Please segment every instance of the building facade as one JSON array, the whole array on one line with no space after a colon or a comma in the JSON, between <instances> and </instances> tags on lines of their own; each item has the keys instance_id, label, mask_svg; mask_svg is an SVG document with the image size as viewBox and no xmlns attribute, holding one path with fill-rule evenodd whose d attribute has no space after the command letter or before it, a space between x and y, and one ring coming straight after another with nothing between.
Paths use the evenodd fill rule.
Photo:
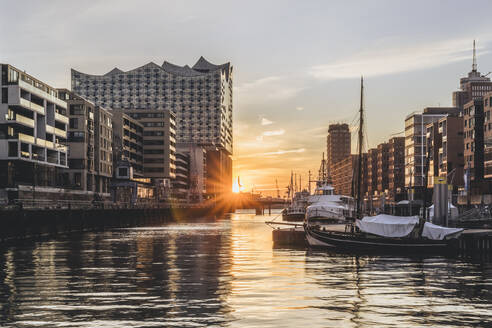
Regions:
<instances>
[{"instance_id":1,"label":"building facade","mask_svg":"<svg viewBox=\"0 0 492 328\"><path fill-rule=\"evenodd\" d=\"M484 108L482 99L475 99L465 104L463 110L463 119L464 149L464 167L467 174L467 179L466 183L473 181L481 181L484 177Z\"/></svg>"},{"instance_id":2,"label":"building facade","mask_svg":"<svg viewBox=\"0 0 492 328\"><path fill-rule=\"evenodd\" d=\"M379 192L383 192L387 190L389 185L389 151L390 145L387 143L382 143L377 146L377 189Z\"/></svg>"},{"instance_id":3,"label":"building facade","mask_svg":"<svg viewBox=\"0 0 492 328\"><path fill-rule=\"evenodd\" d=\"M371 148L373 149L369 149L367 157L367 192L369 196L373 195L377 192L378 188L377 190L378 162L378 149L376 148Z\"/></svg>"},{"instance_id":4,"label":"building facade","mask_svg":"<svg viewBox=\"0 0 492 328\"><path fill-rule=\"evenodd\" d=\"M351 155L341 160L332 165L331 170L331 180L336 194L350 196L354 196L353 186L353 182L354 170L356 167L357 155Z\"/></svg>"},{"instance_id":5,"label":"building facade","mask_svg":"<svg viewBox=\"0 0 492 328\"><path fill-rule=\"evenodd\" d=\"M427 125L427 144L430 148L430 154L428 176L428 187L432 189L434 181L433 177L443 177L447 178L447 183L456 188L463 187L464 183L463 177L464 171L464 150L463 127L463 117L459 116L447 116Z\"/></svg>"},{"instance_id":6,"label":"building facade","mask_svg":"<svg viewBox=\"0 0 492 328\"><path fill-rule=\"evenodd\" d=\"M166 180L167 185L175 177L176 163L175 165L176 155L176 126L175 115L171 112L167 110L141 110L124 110L125 113L140 123L143 127L143 173L144 177L156 180Z\"/></svg>"},{"instance_id":7,"label":"building facade","mask_svg":"<svg viewBox=\"0 0 492 328\"><path fill-rule=\"evenodd\" d=\"M350 156L351 152L351 135L348 124L331 124L328 129L327 142L327 176L331 178L331 166L342 160L343 160Z\"/></svg>"},{"instance_id":8,"label":"building facade","mask_svg":"<svg viewBox=\"0 0 492 328\"><path fill-rule=\"evenodd\" d=\"M427 124L434 122L448 115L458 115L459 109L455 107L427 107L421 112L415 112L407 116L405 120L405 186L411 188L420 188L424 187L425 165L427 155L426 138L427 129L426 128Z\"/></svg>"},{"instance_id":9,"label":"building facade","mask_svg":"<svg viewBox=\"0 0 492 328\"><path fill-rule=\"evenodd\" d=\"M107 110L85 99L66 89L58 89L59 96L67 102L69 122L68 129L68 145L69 149L68 164L68 169L64 170L65 181L65 185L70 188L84 191L109 194L108 186L109 180L112 175L112 149L111 145L112 135L111 123L108 119L104 120L97 119L97 116L104 116L111 119L111 113ZM96 138L97 131L104 131L106 138ZM105 155L98 155L103 151Z\"/></svg>"},{"instance_id":10,"label":"building facade","mask_svg":"<svg viewBox=\"0 0 492 328\"><path fill-rule=\"evenodd\" d=\"M208 166L211 180L216 180L213 176L221 177L220 182L226 185L216 185L215 191L231 191L232 185L232 163L231 157L233 150L232 118L233 114L233 67L228 63L220 65L213 65L202 57L191 67L187 66L179 66L166 62L161 66L154 63L150 63L130 71L124 72L116 68L104 75L90 75L72 69L72 90L93 101L97 104L111 108L119 108L130 111L149 110L161 111L168 110L176 115L176 141L206 145L208 150L221 152L217 167Z\"/></svg>"},{"instance_id":11,"label":"building facade","mask_svg":"<svg viewBox=\"0 0 492 328\"><path fill-rule=\"evenodd\" d=\"M404 192L405 182L405 137L392 137L388 142L389 146L388 153L388 188L389 196L390 200L395 201L399 201L398 196Z\"/></svg>"},{"instance_id":12,"label":"building facade","mask_svg":"<svg viewBox=\"0 0 492 328\"><path fill-rule=\"evenodd\" d=\"M484 106L484 122L483 126L484 134L484 178L492 182L492 120L491 116L492 108L492 91L483 96Z\"/></svg>"},{"instance_id":13,"label":"building facade","mask_svg":"<svg viewBox=\"0 0 492 328\"><path fill-rule=\"evenodd\" d=\"M117 173L119 176L124 177L128 176L129 179L138 178L142 178L144 170L143 143L143 136L144 128L142 124L125 113L121 110L112 110L113 118L113 157L114 167L121 162L127 162L124 166L129 168L125 175Z\"/></svg>"},{"instance_id":14,"label":"building facade","mask_svg":"<svg viewBox=\"0 0 492 328\"><path fill-rule=\"evenodd\" d=\"M0 86L1 93L0 110L0 187L17 187L21 185L40 186L57 187L62 185L62 169L68 168L67 153L67 126L69 121L66 113L67 109L67 103L59 97L58 91L54 88L19 69L7 64L0 64L1 73Z\"/></svg>"}]
</instances>

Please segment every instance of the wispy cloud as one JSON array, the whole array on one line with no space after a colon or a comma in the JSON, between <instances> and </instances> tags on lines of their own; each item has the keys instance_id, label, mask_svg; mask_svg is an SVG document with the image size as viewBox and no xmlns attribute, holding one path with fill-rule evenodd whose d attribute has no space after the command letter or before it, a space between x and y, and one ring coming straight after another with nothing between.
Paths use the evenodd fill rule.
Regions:
<instances>
[{"instance_id":1,"label":"wispy cloud","mask_svg":"<svg viewBox=\"0 0 492 328\"><path fill-rule=\"evenodd\" d=\"M237 93L242 102L258 102L262 103L268 100L276 101L289 99L295 97L302 91L306 89L306 85L298 77L296 78L289 76L268 76L270 77L265 77L249 82L244 83L239 86L234 88L234 92Z\"/></svg>"},{"instance_id":2,"label":"wispy cloud","mask_svg":"<svg viewBox=\"0 0 492 328\"><path fill-rule=\"evenodd\" d=\"M263 117L262 119L261 117L261 125L263 125L264 126L273 124L273 122Z\"/></svg>"},{"instance_id":3,"label":"wispy cloud","mask_svg":"<svg viewBox=\"0 0 492 328\"><path fill-rule=\"evenodd\" d=\"M359 77L361 74L365 76L377 76L397 73L417 70L435 67L467 59L471 60L471 48L472 44L469 38L464 39L458 39L441 42L436 42L415 46L402 46L400 45L389 48L382 44L377 47L371 47L378 50L369 50L343 60L340 60L330 64L313 66L309 71L310 75L318 79L325 80L349 78Z\"/></svg>"},{"instance_id":4,"label":"wispy cloud","mask_svg":"<svg viewBox=\"0 0 492 328\"><path fill-rule=\"evenodd\" d=\"M285 131L284 129L280 129L278 130L266 131L261 135L266 136L277 136L282 135L286 132Z\"/></svg>"},{"instance_id":5,"label":"wispy cloud","mask_svg":"<svg viewBox=\"0 0 492 328\"><path fill-rule=\"evenodd\" d=\"M292 149L284 150L280 149L276 151L267 152L250 154L242 155L235 157L238 158L248 158L266 156L274 156L287 154L294 153L301 153L305 152L305 148L300 148L296 149Z\"/></svg>"}]
</instances>

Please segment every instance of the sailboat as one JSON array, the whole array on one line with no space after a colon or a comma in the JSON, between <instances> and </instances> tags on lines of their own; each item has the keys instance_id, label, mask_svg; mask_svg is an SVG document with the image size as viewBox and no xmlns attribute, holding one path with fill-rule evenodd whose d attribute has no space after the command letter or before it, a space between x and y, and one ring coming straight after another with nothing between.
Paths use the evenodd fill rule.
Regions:
<instances>
[{"instance_id":1,"label":"sailboat","mask_svg":"<svg viewBox=\"0 0 492 328\"><path fill-rule=\"evenodd\" d=\"M321 225L311 224L307 220L304 224L306 239L310 246L365 251L369 250L405 252L438 251L447 249L464 229L442 227L425 221L417 216L404 217L382 214L375 216L362 217L362 192L361 188L362 170L362 154L364 137L363 132L364 125L363 86L363 80L361 76L361 87L359 117L358 146L358 155L357 166L353 178L355 188L356 202L354 218L345 226L345 231L336 231L328 230Z\"/></svg>"}]
</instances>

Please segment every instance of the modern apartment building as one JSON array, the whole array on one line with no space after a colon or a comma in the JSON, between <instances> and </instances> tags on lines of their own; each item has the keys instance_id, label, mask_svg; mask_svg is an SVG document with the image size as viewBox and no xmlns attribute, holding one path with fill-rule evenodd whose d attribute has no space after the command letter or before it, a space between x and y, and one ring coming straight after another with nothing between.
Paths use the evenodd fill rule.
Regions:
<instances>
[{"instance_id":1,"label":"modern apartment building","mask_svg":"<svg viewBox=\"0 0 492 328\"><path fill-rule=\"evenodd\" d=\"M469 181L481 181L484 177L484 103L482 99L475 99L465 104L463 108L463 115L464 153L464 168L467 173Z\"/></svg>"},{"instance_id":2,"label":"modern apartment building","mask_svg":"<svg viewBox=\"0 0 492 328\"><path fill-rule=\"evenodd\" d=\"M95 130L96 149L100 149L95 154L95 168L97 173L96 178L96 191L102 193L110 193L111 180L113 176L113 152L112 141L113 137L112 122L112 113L100 106L95 106L95 126L99 128Z\"/></svg>"},{"instance_id":3,"label":"modern apartment building","mask_svg":"<svg viewBox=\"0 0 492 328\"><path fill-rule=\"evenodd\" d=\"M484 123L483 127L484 133L484 179L492 179L492 120L491 116L492 108L492 91L483 96L484 106Z\"/></svg>"},{"instance_id":4,"label":"modern apartment building","mask_svg":"<svg viewBox=\"0 0 492 328\"><path fill-rule=\"evenodd\" d=\"M388 142L389 146L388 153L388 186L389 198L393 201L397 201L397 195L403 193L403 189L405 185L404 179L405 175L405 137L392 137Z\"/></svg>"},{"instance_id":5,"label":"modern apartment building","mask_svg":"<svg viewBox=\"0 0 492 328\"><path fill-rule=\"evenodd\" d=\"M430 155L428 177L428 188L433 187L434 177L443 177L447 178L447 183L457 188L463 186L464 182L463 178L464 170L464 150L463 127L463 117L457 116L447 116L427 125L427 144L430 148Z\"/></svg>"},{"instance_id":6,"label":"modern apartment building","mask_svg":"<svg viewBox=\"0 0 492 328\"><path fill-rule=\"evenodd\" d=\"M353 175L356 168L357 163L357 155L351 155L333 164L331 168L331 177L332 185L335 189L335 193L341 195L354 196L355 192L356 192L353 188Z\"/></svg>"},{"instance_id":7,"label":"modern apartment building","mask_svg":"<svg viewBox=\"0 0 492 328\"><path fill-rule=\"evenodd\" d=\"M487 93L492 91L492 83L488 77L482 75L477 69L476 57L475 50L475 40L473 43L473 58L472 69L467 76L460 79L460 90L453 92L453 106L458 108L460 112L463 112L464 105L472 100L477 100L484 96Z\"/></svg>"},{"instance_id":8,"label":"modern apartment building","mask_svg":"<svg viewBox=\"0 0 492 328\"><path fill-rule=\"evenodd\" d=\"M177 151L176 156L176 176L172 183L173 196L180 200L187 200L188 196L188 193L190 189L190 154Z\"/></svg>"},{"instance_id":9,"label":"modern apartment building","mask_svg":"<svg viewBox=\"0 0 492 328\"><path fill-rule=\"evenodd\" d=\"M144 164L143 169L143 174L145 178L151 178L155 180L166 180L166 184L169 184L171 180L175 178L175 173L176 167L175 163L176 157L176 126L175 115L171 112L167 110L148 110L141 109L137 110L123 110L127 115L140 123L143 127L143 158Z\"/></svg>"},{"instance_id":10,"label":"modern apartment building","mask_svg":"<svg viewBox=\"0 0 492 328\"><path fill-rule=\"evenodd\" d=\"M112 110L113 120L113 158L114 166L119 166L119 162L126 162L124 166L128 168L128 172L117 175L123 177L127 176L130 180L134 178L142 178L144 170L143 143L143 137L144 129L142 124L138 121L134 119L121 110Z\"/></svg>"},{"instance_id":11,"label":"modern apartment building","mask_svg":"<svg viewBox=\"0 0 492 328\"><path fill-rule=\"evenodd\" d=\"M107 120L101 120L97 118L101 116L111 117L111 112L66 89L58 89L59 97L67 102L67 114L69 118L68 135L68 145L69 149L68 164L69 168L64 171L64 182L67 187L84 191L100 193L109 193L107 181L113 169L105 165L109 162L112 166L112 158L107 159L105 155L97 156L102 151L111 153L111 140L104 142L105 138L96 138L97 131L106 131L106 135L112 133L111 125L107 125Z\"/></svg>"},{"instance_id":12,"label":"modern apartment building","mask_svg":"<svg viewBox=\"0 0 492 328\"><path fill-rule=\"evenodd\" d=\"M0 86L0 187L17 187L23 185L56 187L62 184L62 174L61 169L67 168L67 126L69 121L66 114L67 106L66 102L60 98L57 90L27 73L8 64L0 64L1 73Z\"/></svg>"},{"instance_id":13,"label":"modern apartment building","mask_svg":"<svg viewBox=\"0 0 492 328\"><path fill-rule=\"evenodd\" d=\"M387 190L389 185L389 153L390 145L387 143L382 143L377 146L377 189L379 192L383 192Z\"/></svg>"},{"instance_id":14,"label":"modern apartment building","mask_svg":"<svg viewBox=\"0 0 492 328\"><path fill-rule=\"evenodd\" d=\"M331 124L328 129L327 142L327 176L331 178L331 166L344 159L350 156L351 152L351 135L348 124Z\"/></svg>"},{"instance_id":15,"label":"modern apartment building","mask_svg":"<svg viewBox=\"0 0 492 328\"><path fill-rule=\"evenodd\" d=\"M408 115L405 120L405 186L413 188L424 187L425 164L427 155L426 138L427 129L426 128L427 124L434 122L448 115L458 115L459 109L455 107L427 107L421 112L415 112Z\"/></svg>"},{"instance_id":16,"label":"modern apartment building","mask_svg":"<svg viewBox=\"0 0 492 328\"><path fill-rule=\"evenodd\" d=\"M378 176L378 149L376 148L371 148L373 149L369 149L367 157L367 193L371 196L375 194L378 190L377 178Z\"/></svg>"},{"instance_id":17,"label":"modern apartment building","mask_svg":"<svg viewBox=\"0 0 492 328\"><path fill-rule=\"evenodd\" d=\"M179 66L166 62L161 66L154 63L150 63L138 68L125 72L116 68L103 75L91 75L72 70L72 89L76 92L103 106L133 111L146 110L167 110L176 114L176 141L206 145L207 150L220 152L218 166L209 166L209 173L211 181L220 176L215 185L216 192L223 191L231 192L232 184L232 166L227 163L232 162L231 157L233 149L232 132L233 94L233 67L228 63L220 65L213 65L202 57L191 67L187 66ZM159 173L156 165L154 173Z\"/></svg>"}]
</instances>

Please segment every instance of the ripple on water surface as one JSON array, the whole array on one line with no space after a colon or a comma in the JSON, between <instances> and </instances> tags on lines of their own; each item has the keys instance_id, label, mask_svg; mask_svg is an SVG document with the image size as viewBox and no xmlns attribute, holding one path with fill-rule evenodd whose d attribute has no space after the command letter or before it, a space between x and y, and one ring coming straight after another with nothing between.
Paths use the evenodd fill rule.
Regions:
<instances>
[{"instance_id":1,"label":"ripple on water surface","mask_svg":"<svg viewBox=\"0 0 492 328\"><path fill-rule=\"evenodd\" d=\"M255 327L380 327L397 325L402 327L441 326L492 326L492 266L488 263L477 263L441 257L353 256L300 249L272 249L271 229L262 222L269 218L247 214L237 214L229 219L213 222L208 221L173 224L160 227L123 229L103 232L75 234L50 241L25 243L0 249L0 327L191 327L210 326Z\"/></svg>"}]
</instances>

